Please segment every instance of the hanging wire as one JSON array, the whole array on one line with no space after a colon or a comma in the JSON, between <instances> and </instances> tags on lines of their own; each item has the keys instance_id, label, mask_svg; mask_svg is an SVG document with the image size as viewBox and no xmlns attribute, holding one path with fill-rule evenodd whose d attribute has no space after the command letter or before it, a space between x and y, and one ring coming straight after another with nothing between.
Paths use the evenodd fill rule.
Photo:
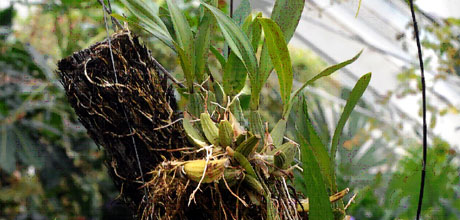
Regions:
<instances>
[{"instance_id":1,"label":"hanging wire","mask_svg":"<svg viewBox=\"0 0 460 220\"><path fill-rule=\"evenodd\" d=\"M108 0L108 6L107 8L103 1L104 0L98 0L98 1L102 6L103 8L109 15L113 13L112 12L110 0ZM120 23L117 19L112 16L111 15L112 24L112 28L115 32L116 30L114 26L115 24L119 29L123 29L122 25ZM107 19L105 18L104 18L105 20ZM105 17L105 12L104 15Z\"/></svg>"},{"instance_id":2,"label":"hanging wire","mask_svg":"<svg viewBox=\"0 0 460 220\"><path fill-rule=\"evenodd\" d=\"M108 41L111 60L114 74L115 83L118 83L118 80L117 73L113 56L113 54L111 42L108 25L106 12L111 13L111 9L106 7L103 0L98 0L98 2L102 5L103 9L104 20L107 37L107 41ZM136 142L134 138L134 136L131 136L138 167L143 185L145 185L145 181L144 176L141 165L137 148ZM130 133L133 133L133 129L130 123L125 109L123 105L122 108L126 122L128 125ZM147 199L148 197L148 192L149 194L147 187L143 187L144 193L144 198L142 199ZM110 5L110 0L107 0L109 5ZM111 27L116 31L114 26ZM118 90L118 86L114 88ZM113 23L114 19L112 19Z\"/></svg>"},{"instance_id":3,"label":"hanging wire","mask_svg":"<svg viewBox=\"0 0 460 220\"><path fill-rule=\"evenodd\" d=\"M418 203L416 220L419 220L420 218L422 206L424 191L426 171L427 151L427 134L426 111L426 89L425 85L424 66L422 57L422 53L420 41L419 36L419 32L415 15L414 9L413 0L409 0L412 18L415 34L418 52L419 63L421 72L422 95L423 123L423 155L422 168L420 188Z\"/></svg>"}]
</instances>

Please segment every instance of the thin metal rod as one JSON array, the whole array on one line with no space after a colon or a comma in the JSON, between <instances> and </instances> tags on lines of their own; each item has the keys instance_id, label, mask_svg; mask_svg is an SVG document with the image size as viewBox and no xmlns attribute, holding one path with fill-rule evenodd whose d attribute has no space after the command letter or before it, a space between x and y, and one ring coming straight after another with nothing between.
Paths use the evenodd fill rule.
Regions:
<instances>
[{"instance_id":1,"label":"thin metal rod","mask_svg":"<svg viewBox=\"0 0 460 220\"><path fill-rule=\"evenodd\" d=\"M419 32L414 9L413 0L409 1L411 11L417 46L419 62L420 66L421 74L422 94L423 124L423 155L422 168L420 188L418 203L416 219L419 220L421 214L425 182L426 172L427 150L427 134L426 111L426 89L425 85L424 66L423 62L421 46L419 36Z\"/></svg>"}]
</instances>

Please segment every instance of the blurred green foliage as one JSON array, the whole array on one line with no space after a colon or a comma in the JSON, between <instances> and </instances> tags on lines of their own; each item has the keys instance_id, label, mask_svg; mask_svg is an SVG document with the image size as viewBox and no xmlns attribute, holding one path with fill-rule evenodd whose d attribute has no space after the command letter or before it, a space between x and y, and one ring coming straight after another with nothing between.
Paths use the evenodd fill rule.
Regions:
<instances>
[{"instance_id":1,"label":"blurred green foliage","mask_svg":"<svg viewBox=\"0 0 460 220\"><path fill-rule=\"evenodd\" d=\"M439 66L437 69L438 74L436 77L441 79L444 75L448 74L460 76L460 45L458 44L460 41L460 18L446 18L448 19L443 19L441 23L435 23L428 25L425 29L428 33L434 36L434 38L425 38L422 43L425 48L434 52L434 53L439 59Z\"/></svg>"},{"instance_id":2,"label":"blurred green foliage","mask_svg":"<svg viewBox=\"0 0 460 220\"><path fill-rule=\"evenodd\" d=\"M0 13L2 23L1 30L7 30L0 41L0 177L0 219L32 219L55 218L59 219L78 218L102 218L104 207L117 206L113 200L118 194L107 175L104 165L104 154L86 134L86 130L82 127L68 103L63 89L54 72L55 64L60 57L66 56L77 50L81 49L95 40L92 36L97 35L101 30L97 20L101 18L101 13L94 13L97 8L94 3L75 1L63 1L59 3L48 1L40 5L32 6L27 17L14 17L14 7L10 7Z\"/></svg>"},{"instance_id":3,"label":"blurred green foliage","mask_svg":"<svg viewBox=\"0 0 460 220\"><path fill-rule=\"evenodd\" d=\"M395 172L391 174L390 178L382 178L381 172L376 176L374 181L362 190L356 200L356 204L352 206L350 211L359 219L413 219L416 213L421 172L420 163L422 156L422 152L415 147L420 145L414 141L404 157L402 157L394 168ZM460 202L459 198L460 194L460 184L458 160L458 154L448 143L437 138L435 138L431 147L428 151L429 158L427 166L427 179L423 204L422 218L427 219L460 219Z\"/></svg>"}]
</instances>

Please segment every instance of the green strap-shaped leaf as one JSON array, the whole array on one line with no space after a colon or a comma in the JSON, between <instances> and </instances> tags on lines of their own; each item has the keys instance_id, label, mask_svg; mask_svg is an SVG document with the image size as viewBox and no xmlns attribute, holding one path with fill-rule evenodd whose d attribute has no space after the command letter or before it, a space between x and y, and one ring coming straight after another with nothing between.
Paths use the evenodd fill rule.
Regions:
<instances>
[{"instance_id":1,"label":"green strap-shaped leaf","mask_svg":"<svg viewBox=\"0 0 460 220\"><path fill-rule=\"evenodd\" d=\"M176 39L177 43L175 45L177 48L178 53L181 61L181 65L186 79L189 90L193 90L193 84L195 72L194 46L193 35L192 31L188 22L185 16L177 7L171 0L166 0L170 13L176 35Z\"/></svg>"},{"instance_id":2,"label":"green strap-shaped leaf","mask_svg":"<svg viewBox=\"0 0 460 220\"><path fill-rule=\"evenodd\" d=\"M340 69L352 63L358 59L362 53L362 49L359 53L352 58L343 62L329 67L325 69L311 79L304 83L300 88L293 92L291 96L291 100L290 104L283 114L283 117L288 117L292 107L292 100L301 93L301 91L309 85L313 84L315 81L323 77L328 76Z\"/></svg>"},{"instance_id":3,"label":"green strap-shaped leaf","mask_svg":"<svg viewBox=\"0 0 460 220\"><path fill-rule=\"evenodd\" d=\"M288 43L292 37L296 29L301 17L305 4L305 0L276 0L272 13L271 18L278 24L280 28L283 33L286 43ZM255 88L260 90L265 83L273 69L273 65L270 57L266 43L264 43L261 54L260 61L258 76L262 86ZM260 91L256 91L257 94L260 94ZM253 103L254 106L257 106L258 104ZM254 101L258 101L258 99L254 99Z\"/></svg>"},{"instance_id":4,"label":"green strap-shaped leaf","mask_svg":"<svg viewBox=\"0 0 460 220\"><path fill-rule=\"evenodd\" d=\"M229 56L223 72L223 85L225 93L231 96L235 96L236 95L244 88L247 77L247 71L242 61L238 58L236 54L232 51Z\"/></svg>"},{"instance_id":5,"label":"green strap-shaped leaf","mask_svg":"<svg viewBox=\"0 0 460 220\"><path fill-rule=\"evenodd\" d=\"M213 82L213 87L215 94L217 103L222 103L224 104L228 102L228 98L224 91L222 86L216 81Z\"/></svg>"},{"instance_id":6,"label":"green strap-shaped leaf","mask_svg":"<svg viewBox=\"0 0 460 220\"><path fill-rule=\"evenodd\" d=\"M262 17L262 13L260 11L256 16L252 24L252 28L251 26L252 31L251 36L252 46L254 50L254 53L258 54L257 53L259 44L261 37L262 29L261 25L258 21L257 18L261 18Z\"/></svg>"},{"instance_id":7,"label":"green strap-shaped leaf","mask_svg":"<svg viewBox=\"0 0 460 220\"><path fill-rule=\"evenodd\" d=\"M368 73L360 78L352 90L336 127L333 137L330 150L331 159L331 165L333 172L333 178L335 178L335 170L334 172L335 164L335 159L340 136L345 125L350 115L354 108L366 89L370 81L371 77L371 73ZM333 193L337 192L336 186L333 187Z\"/></svg>"},{"instance_id":8,"label":"green strap-shaped leaf","mask_svg":"<svg viewBox=\"0 0 460 220\"><path fill-rule=\"evenodd\" d=\"M250 4L249 0L242 0L239 5L236 9L233 14L233 19L237 24L241 26L246 18L250 15L252 9Z\"/></svg>"},{"instance_id":9,"label":"green strap-shaped leaf","mask_svg":"<svg viewBox=\"0 0 460 220\"><path fill-rule=\"evenodd\" d=\"M312 84L317 80L323 77L328 76L337 71L352 63L357 60L360 56L362 54L363 50L362 49L359 53L352 58L341 63L334 65L331 66L325 69L311 79L306 82L298 89L292 94L292 100L296 96L307 86Z\"/></svg>"},{"instance_id":10,"label":"green strap-shaped leaf","mask_svg":"<svg viewBox=\"0 0 460 220\"><path fill-rule=\"evenodd\" d=\"M252 47L251 43L240 27L230 18L217 8L203 2L201 3L208 8L214 15L226 41L231 49L235 54L243 63L247 70L250 75L255 75L258 69L257 60Z\"/></svg>"},{"instance_id":11,"label":"green strap-shaped leaf","mask_svg":"<svg viewBox=\"0 0 460 220\"><path fill-rule=\"evenodd\" d=\"M241 28L246 35L247 36L249 37L250 36L252 31L251 28L252 26L251 25L253 22L253 18L251 14L249 14L245 19L243 23L239 26L241 26Z\"/></svg>"},{"instance_id":12,"label":"green strap-shaped leaf","mask_svg":"<svg viewBox=\"0 0 460 220\"><path fill-rule=\"evenodd\" d=\"M193 78L194 80L193 73L192 68L193 68L191 60L188 58L190 57L185 50L182 49L181 46L174 42L173 43L174 45L178 54L182 69L183 69L184 75L186 79L187 85L187 89L188 87L189 91L193 91Z\"/></svg>"},{"instance_id":13,"label":"green strap-shaped leaf","mask_svg":"<svg viewBox=\"0 0 460 220\"><path fill-rule=\"evenodd\" d=\"M271 139L272 137L273 145L276 147L280 146L282 143L286 129L287 123L287 119L280 119L270 133Z\"/></svg>"},{"instance_id":14,"label":"green strap-shaped leaf","mask_svg":"<svg viewBox=\"0 0 460 220\"><path fill-rule=\"evenodd\" d=\"M234 153L234 157L237 161L245 170L248 174L255 178L257 178L255 171L250 163L246 157L242 154L236 151Z\"/></svg>"},{"instance_id":15,"label":"green strap-shaped leaf","mask_svg":"<svg viewBox=\"0 0 460 220\"><path fill-rule=\"evenodd\" d=\"M312 150L311 145L307 144L307 142L301 134L297 130L297 140L301 147L301 158L303 171L302 173L305 183L309 201L310 209L308 215L310 220L330 220L334 219L332 210L331 205L324 181L320 169L318 161Z\"/></svg>"},{"instance_id":16,"label":"green strap-shaped leaf","mask_svg":"<svg viewBox=\"0 0 460 220\"><path fill-rule=\"evenodd\" d=\"M237 95L244 87L246 82L247 76L247 71L245 67L243 62L236 56L236 54L232 51L229 56L226 65L224 69L223 78L223 83L224 91L231 96ZM242 29L247 36L249 36L251 31L250 27L253 21L252 16L249 14L242 25Z\"/></svg>"},{"instance_id":17,"label":"green strap-shaped leaf","mask_svg":"<svg viewBox=\"0 0 460 220\"><path fill-rule=\"evenodd\" d=\"M149 22L152 22L159 26L164 32L167 32L167 29L165 25L158 15L158 7L155 2L151 2L150 4L146 4L143 0L121 0L124 5L137 17L142 20L143 19L148 19Z\"/></svg>"},{"instance_id":18,"label":"green strap-shaped leaf","mask_svg":"<svg viewBox=\"0 0 460 220\"><path fill-rule=\"evenodd\" d=\"M183 124L182 122L185 132L186 130L187 136L191 139L192 143L193 141L196 145L205 146L209 145L206 140L201 134L193 125L191 122L191 117L187 114L185 114L183 120Z\"/></svg>"},{"instance_id":19,"label":"green strap-shaped leaf","mask_svg":"<svg viewBox=\"0 0 460 220\"><path fill-rule=\"evenodd\" d=\"M220 64L222 68L224 68L226 64L226 60L224 56L213 46L211 44L210 49L212 53L213 53Z\"/></svg>"},{"instance_id":20,"label":"green strap-shaped leaf","mask_svg":"<svg viewBox=\"0 0 460 220\"><path fill-rule=\"evenodd\" d=\"M31 165L38 169L42 168L44 164L43 157L38 157L40 156L36 155L36 151L37 145L26 132L17 128L12 128L13 132L15 135L17 140L17 144L16 149L18 157L24 164ZM20 149L19 147L20 144Z\"/></svg>"},{"instance_id":21,"label":"green strap-shaped leaf","mask_svg":"<svg viewBox=\"0 0 460 220\"><path fill-rule=\"evenodd\" d=\"M276 0L272 13L271 18L280 26L283 33L285 37L286 43L290 40L294 34L300 20L304 7L306 0Z\"/></svg>"},{"instance_id":22,"label":"green strap-shaped leaf","mask_svg":"<svg viewBox=\"0 0 460 220\"><path fill-rule=\"evenodd\" d=\"M332 170L330 162L330 158L326 146L322 142L311 122L308 115L307 103L305 97L301 97L303 98L298 102L297 112L296 127L297 130L303 137L307 143L311 148L318 162L324 180L328 188L332 189L335 184L332 181Z\"/></svg>"},{"instance_id":23,"label":"green strap-shaped leaf","mask_svg":"<svg viewBox=\"0 0 460 220\"><path fill-rule=\"evenodd\" d=\"M279 84L281 97L284 105L282 110L286 111L288 107L290 99L290 95L292 87L293 79L293 73L291 61L288 48L283 34L280 28L273 20L265 18L258 18L258 20L261 24L263 28L268 49L271 60L275 67L278 77Z\"/></svg>"},{"instance_id":24,"label":"green strap-shaped leaf","mask_svg":"<svg viewBox=\"0 0 460 220\"><path fill-rule=\"evenodd\" d=\"M145 30L174 50L175 50L172 40L171 36L168 31L166 26L157 14L158 14L158 8L153 1L152 4L156 7L152 7L141 0L121 0L123 4L127 7L129 11L141 21L143 25L143 29ZM120 18L119 16L116 18Z\"/></svg>"},{"instance_id":25,"label":"green strap-shaped leaf","mask_svg":"<svg viewBox=\"0 0 460 220\"><path fill-rule=\"evenodd\" d=\"M250 2L247 0L242 0L234 12L232 18L239 26L242 26L245 20L243 19L247 18L250 13L252 9L251 8ZM224 55L227 59L228 58L229 52L228 47L228 43L225 43L223 49L224 47Z\"/></svg>"},{"instance_id":26,"label":"green strap-shaped leaf","mask_svg":"<svg viewBox=\"0 0 460 220\"><path fill-rule=\"evenodd\" d=\"M196 64L195 69L195 73L197 82L201 84L205 79L204 78L205 67L207 60L207 55L210 45L211 32L213 28L213 24L215 23L214 18L209 11L205 10L204 15L198 27L198 30L195 39L195 62ZM218 5L216 0L210 0L207 2L214 6Z\"/></svg>"}]
</instances>

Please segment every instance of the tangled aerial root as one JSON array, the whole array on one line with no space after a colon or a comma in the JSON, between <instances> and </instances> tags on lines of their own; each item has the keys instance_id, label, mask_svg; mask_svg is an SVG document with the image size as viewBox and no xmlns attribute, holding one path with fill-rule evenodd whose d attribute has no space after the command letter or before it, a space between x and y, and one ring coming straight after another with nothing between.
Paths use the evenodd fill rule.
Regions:
<instances>
[{"instance_id":1,"label":"tangled aerial root","mask_svg":"<svg viewBox=\"0 0 460 220\"><path fill-rule=\"evenodd\" d=\"M168 219L175 219L180 217L183 203L184 199L188 196L186 194L189 183L185 178L180 178L181 175L180 166L172 166L162 163L154 170L149 173L153 178L143 187L148 187L151 189L148 201L142 211L142 219L147 219L148 216L154 217L159 219L165 217Z\"/></svg>"}]
</instances>

